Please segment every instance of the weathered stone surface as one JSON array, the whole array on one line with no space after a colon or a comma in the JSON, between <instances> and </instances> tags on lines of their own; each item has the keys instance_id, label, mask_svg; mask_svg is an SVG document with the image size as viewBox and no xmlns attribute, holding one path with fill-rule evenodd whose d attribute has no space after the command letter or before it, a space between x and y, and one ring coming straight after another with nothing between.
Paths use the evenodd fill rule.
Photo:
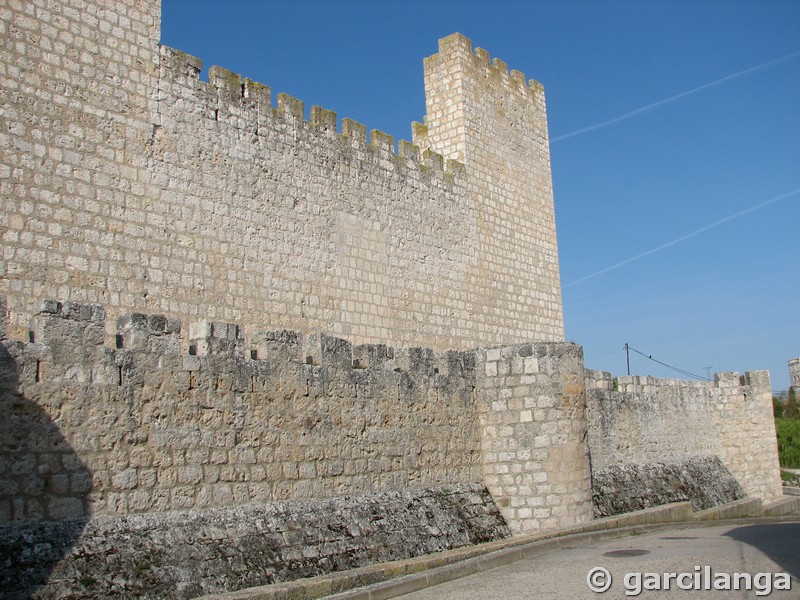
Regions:
<instances>
[{"instance_id":1,"label":"weathered stone surface","mask_svg":"<svg viewBox=\"0 0 800 600\"><path fill-rule=\"evenodd\" d=\"M741 378L738 373L718 373L713 382L687 381L633 376L613 378L610 373L586 370L588 439L593 471L630 463L640 464L670 462L680 463L689 458L701 456L717 456L749 495L768 501L782 496L769 374L765 371L746 372Z\"/></svg>"},{"instance_id":2,"label":"weathered stone surface","mask_svg":"<svg viewBox=\"0 0 800 600\"><path fill-rule=\"evenodd\" d=\"M433 552L507 537L510 533L483 484L462 484L358 496L143 515L94 518L88 522L46 522L0 527L0 588L7 599L40 598L185 598L300 578ZM76 540L71 550L66 540ZM55 564L65 552L67 558ZM50 570L49 582L42 586Z\"/></svg>"},{"instance_id":3,"label":"weathered stone surface","mask_svg":"<svg viewBox=\"0 0 800 600\"><path fill-rule=\"evenodd\" d=\"M702 510L747 497L745 491L716 456L697 456L678 463L655 462L643 464L625 463L595 470L592 474L592 495L595 518L611 516L680 501L691 501L694 510Z\"/></svg>"},{"instance_id":4,"label":"weathered stone surface","mask_svg":"<svg viewBox=\"0 0 800 600\"><path fill-rule=\"evenodd\" d=\"M292 331L258 332L249 340L237 325L205 321L189 328L189 354L181 353L180 324L157 315L134 314L120 319L115 350L98 343L95 329L103 329L102 307L49 302L37 315L35 344L4 340L0 352L3 385L0 394L0 512L8 521L72 519L93 514L129 514L365 493L481 480L478 414L476 409L474 353L359 346L355 352L348 341L323 335L303 336Z\"/></svg>"}]
</instances>

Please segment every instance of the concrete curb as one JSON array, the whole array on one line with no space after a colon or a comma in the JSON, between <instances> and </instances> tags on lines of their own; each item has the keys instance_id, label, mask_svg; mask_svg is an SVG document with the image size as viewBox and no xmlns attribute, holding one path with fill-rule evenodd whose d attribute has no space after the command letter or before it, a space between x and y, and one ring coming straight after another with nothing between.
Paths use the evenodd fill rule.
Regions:
<instances>
[{"instance_id":1,"label":"concrete curb","mask_svg":"<svg viewBox=\"0 0 800 600\"><path fill-rule=\"evenodd\" d=\"M692 518L699 521L733 519L763 516L764 512L761 499L756 497L752 497L724 504L694 513Z\"/></svg>"},{"instance_id":2,"label":"concrete curb","mask_svg":"<svg viewBox=\"0 0 800 600\"><path fill-rule=\"evenodd\" d=\"M794 514L800 514L800 497L796 496L785 496L785 497L764 505L763 512L765 516L784 516Z\"/></svg>"}]
</instances>

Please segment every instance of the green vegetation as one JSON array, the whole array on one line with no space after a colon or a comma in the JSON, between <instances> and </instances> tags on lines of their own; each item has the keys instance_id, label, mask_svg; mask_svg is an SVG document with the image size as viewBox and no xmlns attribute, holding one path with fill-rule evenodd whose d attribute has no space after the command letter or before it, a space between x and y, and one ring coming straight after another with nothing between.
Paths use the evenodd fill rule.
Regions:
<instances>
[{"instance_id":1,"label":"green vegetation","mask_svg":"<svg viewBox=\"0 0 800 600\"><path fill-rule=\"evenodd\" d=\"M789 472L781 471L781 480L784 481L789 482L793 482L797 480L798 479L798 475Z\"/></svg>"},{"instance_id":2,"label":"green vegetation","mask_svg":"<svg viewBox=\"0 0 800 600\"><path fill-rule=\"evenodd\" d=\"M773 413L775 418L779 419L784 417L784 405L781 399L777 396L773 396L772 403L773 401Z\"/></svg>"},{"instance_id":3,"label":"green vegetation","mask_svg":"<svg viewBox=\"0 0 800 600\"><path fill-rule=\"evenodd\" d=\"M775 418L778 442L779 460L781 466L787 468L800 468L800 419L780 418Z\"/></svg>"},{"instance_id":4,"label":"green vegetation","mask_svg":"<svg viewBox=\"0 0 800 600\"><path fill-rule=\"evenodd\" d=\"M800 419L800 409L798 405L794 388L790 388L788 393L788 397L786 402L784 406L783 417L789 419Z\"/></svg>"}]
</instances>

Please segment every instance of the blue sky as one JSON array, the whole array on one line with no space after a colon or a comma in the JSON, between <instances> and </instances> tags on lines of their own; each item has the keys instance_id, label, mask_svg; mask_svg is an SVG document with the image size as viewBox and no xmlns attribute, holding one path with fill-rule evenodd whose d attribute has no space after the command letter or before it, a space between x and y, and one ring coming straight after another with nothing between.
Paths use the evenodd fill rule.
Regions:
<instances>
[{"instance_id":1,"label":"blue sky","mask_svg":"<svg viewBox=\"0 0 800 600\"><path fill-rule=\"evenodd\" d=\"M793 0L537 1L222 0L163 0L162 43L203 58L205 68L217 64L305 101L307 111L314 103L401 139L411 139L410 124L425 114L422 59L437 52L437 39L458 31L546 88L567 339L583 344L587 367L626 374L625 343L662 362L699 375L721 371L770 370L774 390L789 388L787 360L800 355L800 1ZM673 371L632 352L631 372L666 377L678 376Z\"/></svg>"}]
</instances>

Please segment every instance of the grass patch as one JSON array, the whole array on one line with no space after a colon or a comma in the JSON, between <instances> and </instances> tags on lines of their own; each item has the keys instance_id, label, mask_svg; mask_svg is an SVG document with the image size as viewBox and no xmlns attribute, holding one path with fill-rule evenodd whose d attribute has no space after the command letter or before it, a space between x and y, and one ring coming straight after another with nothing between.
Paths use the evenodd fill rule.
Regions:
<instances>
[{"instance_id":1,"label":"grass patch","mask_svg":"<svg viewBox=\"0 0 800 600\"><path fill-rule=\"evenodd\" d=\"M779 418L775 420L778 442L779 458L780 466L787 468L800 468L800 420Z\"/></svg>"}]
</instances>

